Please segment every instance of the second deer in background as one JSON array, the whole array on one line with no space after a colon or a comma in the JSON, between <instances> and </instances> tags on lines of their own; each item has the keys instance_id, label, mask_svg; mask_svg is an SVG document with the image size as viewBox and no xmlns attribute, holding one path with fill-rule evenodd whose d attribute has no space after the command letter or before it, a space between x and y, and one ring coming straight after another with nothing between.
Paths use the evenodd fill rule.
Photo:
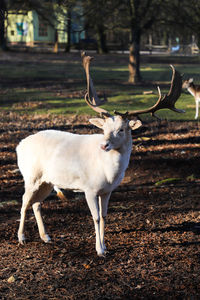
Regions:
<instances>
[{"instance_id":1,"label":"second deer in background","mask_svg":"<svg viewBox=\"0 0 200 300\"><path fill-rule=\"evenodd\" d=\"M184 81L182 87L188 90L190 94L194 97L195 101L196 108L195 119L197 119L199 114L199 110L200 94L200 87L199 85L195 85L193 81L193 78L191 78L189 79Z\"/></svg>"}]
</instances>

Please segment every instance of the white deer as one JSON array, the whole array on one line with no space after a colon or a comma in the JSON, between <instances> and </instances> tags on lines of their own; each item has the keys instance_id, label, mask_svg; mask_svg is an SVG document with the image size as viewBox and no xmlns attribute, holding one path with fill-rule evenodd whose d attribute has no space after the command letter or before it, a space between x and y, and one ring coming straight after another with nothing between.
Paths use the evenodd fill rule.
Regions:
<instances>
[{"instance_id":1,"label":"white deer","mask_svg":"<svg viewBox=\"0 0 200 300\"><path fill-rule=\"evenodd\" d=\"M198 117L199 111L200 93L200 87L199 85L195 85L193 81L193 78L191 78L189 79L184 81L182 87L188 90L189 93L194 97L195 101L196 111L195 115L195 119L199 118Z\"/></svg>"},{"instance_id":2,"label":"white deer","mask_svg":"<svg viewBox=\"0 0 200 300\"><path fill-rule=\"evenodd\" d=\"M54 130L47 130L39 132L22 140L17 147L18 166L23 176L25 184L25 192L23 196L23 202L21 210L21 216L18 234L19 243L23 244L25 240L24 229L25 217L27 209L31 204L35 215L41 239L45 242L49 242L50 238L45 229L41 214L41 203L50 193L54 187L60 194L60 189L66 189L79 190L84 192L94 223L96 235L96 251L99 256L103 256L107 250L104 241L104 236L105 218L107 214L108 204L111 193L121 182L128 166L132 148L132 144L131 129L134 130L141 126L140 120L133 121L129 121L127 117L128 113L122 114L115 112L116 116L111 116L107 111L99 107L101 101L97 96L89 72L90 57L83 54L83 64L86 72L88 88L85 99L89 106L101 114L101 118L95 118L88 120L93 124L103 130L103 134L81 135ZM154 112L162 108L167 108L181 112L173 106L180 95L182 83L180 74L173 67L173 76L171 84L171 91L167 96L161 97L161 93L156 105L146 110L129 112L129 116L150 112Z\"/></svg>"}]
</instances>

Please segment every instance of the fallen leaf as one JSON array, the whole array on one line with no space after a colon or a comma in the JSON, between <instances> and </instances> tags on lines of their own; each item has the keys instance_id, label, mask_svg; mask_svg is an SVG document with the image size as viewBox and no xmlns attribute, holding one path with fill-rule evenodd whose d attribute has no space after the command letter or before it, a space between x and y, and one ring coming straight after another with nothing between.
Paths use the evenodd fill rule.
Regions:
<instances>
[{"instance_id":1,"label":"fallen leaf","mask_svg":"<svg viewBox=\"0 0 200 300\"><path fill-rule=\"evenodd\" d=\"M16 281L16 279L13 275L9 277L7 281L8 283L12 283Z\"/></svg>"},{"instance_id":2,"label":"fallen leaf","mask_svg":"<svg viewBox=\"0 0 200 300\"><path fill-rule=\"evenodd\" d=\"M187 182L188 181L191 181L195 180L195 175L193 174L191 175L186 177Z\"/></svg>"},{"instance_id":3,"label":"fallen leaf","mask_svg":"<svg viewBox=\"0 0 200 300\"><path fill-rule=\"evenodd\" d=\"M148 141L152 138L146 137L140 137L135 140L137 141Z\"/></svg>"},{"instance_id":4,"label":"fallen leaf","mask_svg":"<svg viewBox=\"0 0 200 300\"><path fill-rule=\"evenodd\" d=\"M86 269L90 269L90 265L86 264L83 264L84 268Z\"/></svg>"}]
</instances>

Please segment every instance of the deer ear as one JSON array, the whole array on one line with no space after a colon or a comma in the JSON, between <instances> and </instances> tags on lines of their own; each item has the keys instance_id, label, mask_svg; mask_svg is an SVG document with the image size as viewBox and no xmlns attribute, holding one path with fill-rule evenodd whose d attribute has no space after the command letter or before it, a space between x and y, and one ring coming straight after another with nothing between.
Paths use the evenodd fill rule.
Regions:
<instances>
[{"instance_id":1,"label":"deer ear","mask_svg":"<svg viewBox=\"0 0 200 300\"><path fill-rule=\"evenodd\" d=\"M129 126L131 129L132 130L136 130L138 128L142 126L142 122L139 120L133 121L135 120L131 120L130 122L129 120Z\"/></svg>"},{"instance_id":2,"label":"deer ear","mask_svg":"<svg viewBox=\"0 0 200 300\"><path fill-rule=\"evenodd\" d=\"M190 78L189 81L189 83L192 83L193 82L193 78Z\"/></svg>"},{"instance_id":3,"label":"deer ear","mask_svg":"<svg viewBox=\"0 0 200 300\"><path fill-rule=\"evenodd\" d=\"M105 121L103 119L99 118L93 118L88 120L90 121L89 122L95 126L101 129L102 129Z\"/></svg>"}]
</instances>

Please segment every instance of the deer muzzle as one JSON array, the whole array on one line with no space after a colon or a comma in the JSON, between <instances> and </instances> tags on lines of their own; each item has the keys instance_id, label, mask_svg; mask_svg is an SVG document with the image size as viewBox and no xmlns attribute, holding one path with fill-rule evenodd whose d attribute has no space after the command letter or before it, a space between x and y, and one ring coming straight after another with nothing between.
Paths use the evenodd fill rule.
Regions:
<instances>
[{"instance_id":1,"label":"deer muzzle","mask_svg":"<svg viewBox=\"0 0 200 300\"><path fill-rule=\"evenodd\" d=\"M100 146L102 150L107 151L111 150L110 145L108 142L106 142L100 145Z\"/></svg>"}]
</instances>

